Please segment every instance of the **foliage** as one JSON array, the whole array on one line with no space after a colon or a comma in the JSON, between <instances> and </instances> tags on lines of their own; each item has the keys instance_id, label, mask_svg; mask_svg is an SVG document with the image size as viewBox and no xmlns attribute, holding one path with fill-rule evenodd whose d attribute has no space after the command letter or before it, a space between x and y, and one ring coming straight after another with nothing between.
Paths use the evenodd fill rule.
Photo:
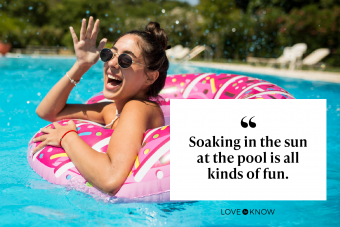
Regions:
<instances>
[{"instance_id":1,"label":"foliage","mask_svg":"<svg viewBox=\"0 0 340 227\"><path fill-rule=\"evenodd\" d=\"M314 50L321 47L328 47L331 51L332 55L325 60L331 65L339 65L340 59L340 6L334 6L331 8L325 8L321 9L316 5L309 5L299 9L293 9L289 15L282 16L283 25L280 29L280 42L284 45L291 45L298 42L302 42L302 41L308 45L307 55Z\"/></svg>"},{"instance_id":2,"label":"foliage","mask_svg":"<svg viewBox=\"0 0 340 227\"><path fill-rule=\"evenodd\" d=\"M292 0L288 1L274 0L201 0L197 6L191 6L187 3L171 0L32 0L0 0L0 40L11 43L14 48L22 48L28 45L72 46L72 40L69 30L69 26L73 26L78 35L82 19L90 16L101 19L99 39L106 37L112 43L124 32L134 29L143 29L149 21L158 21L168 34L169 41L172 46L179 44L192 48L198 45L207 45L213 48L215 58L237 59L244 61L247 56L266 57L277 57L281 55L284 47L293 45L300 42L305 42L309 46L306 55L318 48L331 48L331 55L326 58L326 63L335 66L340 66L340 29L340 0Z\"/></svg>"}]
</instances>

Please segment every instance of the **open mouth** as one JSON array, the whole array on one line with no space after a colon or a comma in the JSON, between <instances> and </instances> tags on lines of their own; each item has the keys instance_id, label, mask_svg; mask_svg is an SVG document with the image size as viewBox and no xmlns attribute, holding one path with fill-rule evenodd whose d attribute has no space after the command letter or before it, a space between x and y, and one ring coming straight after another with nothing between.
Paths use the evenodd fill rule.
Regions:
<instances>
[{"instance_id":1,"label":"open mouth","mask_svg":"<svg viewBox=\"0 0 340 227\"><path fill-rule=\"evenodd\" d=\"M122 79L121 79L117 77L112 75L108 75L108 81L107 83L113 87L120 85L122 83Z\"/></svg>"}]
</instances>

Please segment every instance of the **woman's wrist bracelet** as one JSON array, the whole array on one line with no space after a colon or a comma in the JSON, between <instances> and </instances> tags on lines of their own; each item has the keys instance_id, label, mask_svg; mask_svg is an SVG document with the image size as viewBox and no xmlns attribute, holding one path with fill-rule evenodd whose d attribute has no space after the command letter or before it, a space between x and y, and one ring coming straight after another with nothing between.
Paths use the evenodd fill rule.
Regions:
<instances>
[{"instance_id":1,"label":"woman's wrist bracelet","mask_svg":"<svg viewBox=\"0 0 340 227\"><path fill-rule=\"evenodd\" d=\"M80 81L76 81L72 79L68 76L68 73L66 73L66 75L70 81L70 82L74 84L75 87L77 84L79 84Z\"/></svg>"},{"instance_id":2,"label":"woman's wrist bracelet","mask_svg":"<svg viewBox=\"0 0 340 227\"><path fill-rule=\"evenodd\" d=\"M61 137L59 145L61 146L59 147L63 147L61 145L62 140L65 136L66 135L70 132L76 132L77 134L77 131L75 130L70 130L68 131Z\"/></svg>"}]
</instances>

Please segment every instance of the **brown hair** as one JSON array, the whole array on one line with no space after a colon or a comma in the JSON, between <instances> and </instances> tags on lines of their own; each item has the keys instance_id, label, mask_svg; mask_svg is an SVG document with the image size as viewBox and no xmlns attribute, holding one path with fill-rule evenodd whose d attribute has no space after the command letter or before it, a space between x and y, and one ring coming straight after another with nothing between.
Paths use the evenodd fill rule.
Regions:
<instances>
[{"instance_id":1,"label":"brown hair","mask_svg":"<svg viewBox=\"0 0 340 227\"><path fill-rule=\"evenodd\" d=\"M137 30L133 30L123 34L120 38L125 35L130 34L140 37L141 41L136 44L142 49L142 54L147 65L147 69L153 71L159 71L159 76L155 82L150 86L146 94L149 98L153 98L158 101L161 96L159 96L159 93L164 87L167 74L167 71L169 67L169 62L167 57L165 51L167 47L168 38L164 30L160 28L160 24L156 22L149 22L144 31Z\"/></svg>"}]
</instances>

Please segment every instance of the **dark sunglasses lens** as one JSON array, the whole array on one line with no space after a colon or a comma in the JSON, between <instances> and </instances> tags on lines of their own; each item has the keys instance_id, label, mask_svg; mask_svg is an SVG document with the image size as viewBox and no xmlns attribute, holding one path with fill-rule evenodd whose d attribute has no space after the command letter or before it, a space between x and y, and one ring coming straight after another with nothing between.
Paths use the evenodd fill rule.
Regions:
<instances>
[{"instance_id":1,"label":"dark sunglasses lens","mask_svg":"<svg viewBox=\"0 0 340 227\"><path fill-rule=\"evenodd\" d=\"M113 52L109 49L106 48L104 49L100 52L100 57L103 62L106 62L110 60L110 58L111 60L113 56Z\"/></svg>"},{"instance_id":2,"label":"dark sunglasses lens","mask_svg":"<svg viewBox=\"0 0 340 227\"><path fill-rule=\"evenodd\" d=\"M123 68L127 68L131 66L132 62L132 58L129 55L125 54L121 54L120 56L119 54L118 61L119 65Z\"/></svg>"}]
</instances>

